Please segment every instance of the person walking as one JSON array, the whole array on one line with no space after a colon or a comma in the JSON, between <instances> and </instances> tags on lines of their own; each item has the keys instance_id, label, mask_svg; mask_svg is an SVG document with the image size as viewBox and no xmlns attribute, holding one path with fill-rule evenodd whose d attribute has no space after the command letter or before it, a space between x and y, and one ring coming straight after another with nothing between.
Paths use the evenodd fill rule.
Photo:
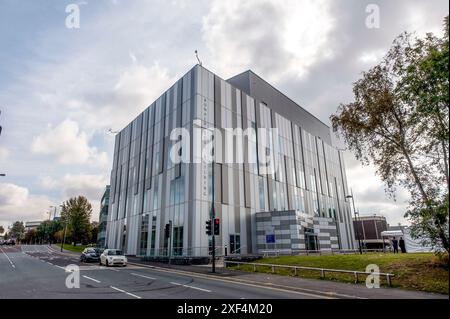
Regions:
<instances>
[{"instance_id":1,"label":"person walking","mask_svg":"<svg viewBox=\"0 0 450 319\"><path fill-rule=\"evenodd\" d=\"M406 253L406 248L404 239L401 237L400 236L399 245L400 249L402 253Z\"/></svg>"},{"instance_id":2,"label":"person walking","mask_svg":"<svg viewBox=\"0 0 450 319\"><path fill-rule=\"evenodd\" d=\"M398 241L394 236L392 242L393 247L393 251L394 253L398 253Z\"/></svg>"}]
</instances>

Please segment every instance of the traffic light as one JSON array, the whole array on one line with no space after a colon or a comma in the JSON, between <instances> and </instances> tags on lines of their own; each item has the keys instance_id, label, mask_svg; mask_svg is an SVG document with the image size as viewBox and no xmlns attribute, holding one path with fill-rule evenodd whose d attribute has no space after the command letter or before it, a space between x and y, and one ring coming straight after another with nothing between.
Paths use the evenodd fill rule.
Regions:
<instances>
[{"instance_id":1,"label":"traffic light","mask_svg":"<svg viewBox=\"0 0 450 319\"><path fill-rule=\"evenodd\" d=\"M215 219L214 220L214 235L219 235L220 231L220 220L221 219L217 218Z\"/></svg>"},{"instance_id":2,"label":"traffic light","mask_svg":"<svg viewBox=\"0 0 450 319\"><path fill-rule=\"evenodd\" d=\"M206 223L206 234L209 236L213 235L212 234L211 224L211 220L207 220Z\"/></svg>"},{"instance_id":3,"label":"traffic light","mask_svg":"<svg viewBox=\"0 0 450 319\"><path fill-rule=\"evenodd\" d=\"M169 223L165 225L165 237L168 238L170 237L170 225Z\"/></svg>"}]
</instances>

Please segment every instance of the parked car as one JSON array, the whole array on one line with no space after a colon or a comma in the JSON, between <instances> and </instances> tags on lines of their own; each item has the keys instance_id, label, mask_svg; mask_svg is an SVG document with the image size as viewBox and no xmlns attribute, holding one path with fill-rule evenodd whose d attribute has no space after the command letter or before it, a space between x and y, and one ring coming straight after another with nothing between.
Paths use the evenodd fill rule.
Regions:
<instances>
[{"instance_id":1,"label":"parked car","mask_svg":"<svg viewBox=\"0 0 450 319\"><path fill-rule=\"evenodd\" d=\"M100 259L100 255L102 252L100 249L96 248L85 248L80 256L80 262L98 262Z\"/></svg>"},{"instance_id":2,"label":"parked car","mask_svg":"<svg viewBox=\"0 0 450 319\"><path fill-rule=\"evenodd\" d=\"M0 239L0 245L4 245L5 243L6 242L2 239L1 241Z\"/></svg>"},{"instance_id":3,"label":"parked car","mask_svg":"<svg viewBox=\"0 0 450 319\"><path fill-rule=\"evenodd\" d=\"M127 265L127 259L121 250L115 249L105 249L101 255L100 256L99 264L102 265L109 266L120 265L124 267Z\"/></svg>"},{"instance_id":4,"label":"parked car","mask_svg":"<svg viewBox=\"0 0 450 319\"><path fill-rule=\"evenodd\" d=\"M16 243L14 239L8 239L5 244L6 245L15 245Z\"/></svg>"}]
</instances>

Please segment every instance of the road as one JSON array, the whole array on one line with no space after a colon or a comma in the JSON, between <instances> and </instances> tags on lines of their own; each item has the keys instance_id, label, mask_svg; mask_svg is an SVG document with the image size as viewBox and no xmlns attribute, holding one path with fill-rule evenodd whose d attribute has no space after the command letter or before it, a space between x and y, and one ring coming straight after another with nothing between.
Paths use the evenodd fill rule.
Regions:
<instances>
[{"instance_id":1,"label":"road","mask_svg":"<svg viewBox=\"0 0 450 319\"><path fill-rule=\"evenodd\" d=\"M298 299L323 298L327 297L310 293L299 292L261 286L254 284L228 282L222 278L216 280L196 274L189 275L166 271L161 271L142 266L130 264L126 267L112 267L108 268L97 264L89 264L81 263L73 256L56 252L46 246L27 246L0 246L0 298L81 298L85 299L102 298L118 298L139 299L143 298L156 299L160 298L167 299L245 299L294 298ZM71 274L64 269L69 265L78 265L80 270L80 288L66 288L66 278Z\"/></svg>"},{"instance_id":2,"label":"road","mask_svg":"<svg viewBox=\"0 0 450 319\"><path fill-rule=\"evenodd\" d=\"M191 271L189 267L168 268L128 263L127 267L107 267L96 264L79 263L78 254L68 253L61 253L56 249L37 245L0 246L0 298L12 298L99 299L265 299L301 299L360 298L443 299L448 299L448 296L396 289L383 288L377 289L368 289L363 285L348 284L336 282L253 273L234 272L228 277L212 275L208 273ZM68 265L76 265L79 270L79 288L67 288L66 283L67 278L76 275L66 271Z\"/></svg>"}]
</instances>

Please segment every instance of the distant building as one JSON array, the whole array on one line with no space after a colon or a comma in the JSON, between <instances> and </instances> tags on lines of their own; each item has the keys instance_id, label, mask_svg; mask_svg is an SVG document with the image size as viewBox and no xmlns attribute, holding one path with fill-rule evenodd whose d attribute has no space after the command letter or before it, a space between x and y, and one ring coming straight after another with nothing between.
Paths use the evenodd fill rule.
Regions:
<instances>
[{"instance_id":1,"label":"distant building","mask_svg":"<svg viewBox=\"0 0 450 319\"><path fill-rule=\"evenodd\" d=\"M97 243L99 247L105 247L106 241L106 229L109 203L110 187L108 184L102 197L101 202L99 220L99 228L97 240Z\"/></svg>"},{"instance_id":2,"label":"distant building","mask_svg":"<svg viewBox=\"0 0 450 319\"><path fill-rule=\"evenodd\" d=\"M355 237L357 241L360 240L364 248L369 249L383 249L383 239L381 235L381 232L388 230L388 225L384 216L376 215L372 215L370 216L360 216L353 218L353 222L355 231Z\"/></svg>"},{"instance_id":3,"label":"distant building","mask_svg":"<svg viewBox=\"0 0 450 319\"><path fill-rule=\"evenodd\" d=\"M25 226L25 232L28 232L30 230L36 230L38 226L43 222L41 221L28 221L30 222L25 222L24 228Z\"/></svg>"}]
</instances>

